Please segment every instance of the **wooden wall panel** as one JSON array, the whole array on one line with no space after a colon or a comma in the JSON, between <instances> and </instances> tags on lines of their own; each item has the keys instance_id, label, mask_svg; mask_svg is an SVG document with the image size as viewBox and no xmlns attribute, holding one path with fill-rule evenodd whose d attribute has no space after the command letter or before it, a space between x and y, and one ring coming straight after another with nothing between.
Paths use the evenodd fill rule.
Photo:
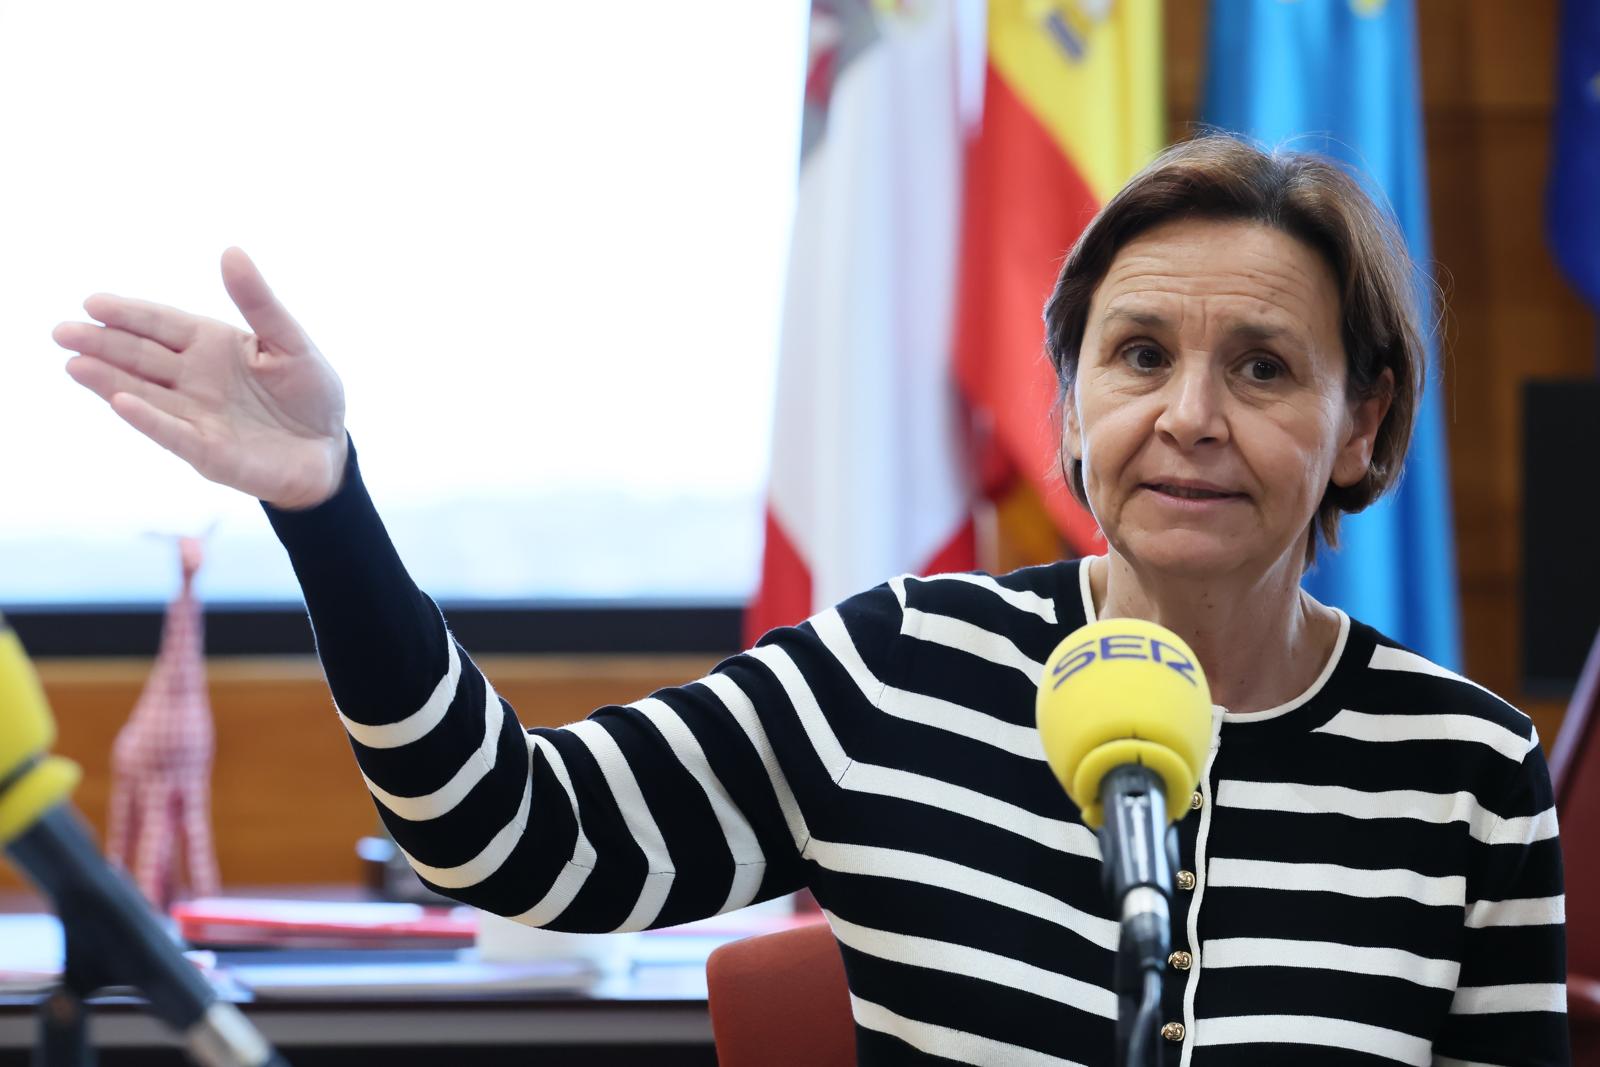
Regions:
<instances>
[{"instance_id":1,"label":"wooden wall panel","mask_svg":"<svg viewBox=\"0 0 1600 1067\"><path fill-rule=\"evenodd\" d=\"M1594 318L1557 272L1546 245L1543 198L1550 152L1557 0L1529 0L1511 5L1489 0L1422 0L1419 16L1435 258L1447 298L1445 384L1467 673L1532 713L1547 746L1556 734L1565 701L1521 692L1521 404L1524 383L1536 379L1592 376L1595 350Z\"/></svg>"}]
</instances>

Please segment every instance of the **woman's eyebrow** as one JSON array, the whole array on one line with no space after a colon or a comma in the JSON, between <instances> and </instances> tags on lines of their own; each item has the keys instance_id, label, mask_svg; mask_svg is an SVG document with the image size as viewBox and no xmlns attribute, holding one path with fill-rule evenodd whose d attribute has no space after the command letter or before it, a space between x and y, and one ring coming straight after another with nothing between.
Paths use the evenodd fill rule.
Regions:
<instances>
[{"instance_id":1,"label":"woman's eyebrow","mask_svg":"<svg viewBox=\"0 0 1600 1067\"><path fill-rule=\"evenodd\" d=\"M1101 321L1103 325L1125 322L1142 328L1160 331L1170 330L1172 324L1167 317L1157 312L1138 308L1117 307L1107 310Z\"/></svg>"},{"instance_id":2,"label":"woman's eyebrow","mask_svg":"<svg viewBox=\"0 0 1600 1067\"><path fill-rule=\"evenodd\" d=\"M1287 340L1303 344L1305 340L1303 333L1291 324L1257 319L1226 319L1221 324L1224 331L1230 338L1259 343ZM1166 315L1154 310L1132 307L1114 307L1107 310L1101 320L1102 326L1125 323L1144 329L1160 332L1173 330L1172 322Z\"/></svg>"},{"instance_id":3,"label":"woman's eyebrow","mask_svg":"<svg viewBox=\"0 0 1600 1067\"><path fill-rule=\"evenodd\" d=\"M1258 321L1235 321L1224 322L1224 329L1229 338L1255 344L1286 341L1302 347L1308 343L1302 331L1287 324Z\"/></svg>"}]
</instances>

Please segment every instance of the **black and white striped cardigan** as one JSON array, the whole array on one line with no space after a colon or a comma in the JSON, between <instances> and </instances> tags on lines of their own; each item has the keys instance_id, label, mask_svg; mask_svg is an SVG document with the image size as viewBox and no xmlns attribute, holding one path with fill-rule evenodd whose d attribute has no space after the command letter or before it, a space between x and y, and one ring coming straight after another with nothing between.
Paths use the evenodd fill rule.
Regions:
<instances>
[{"instance_id":1,"label":"black and white striped cardigan","mask_svg":"<svg viewBox=\"0 0 1600 1067\"><path fill-rule=\"evenodd\" d=\"M810 886L845 954L862 1063L1111 1064L1115 1000L1110 988L1117 927L1100 889L1098 843L1043 762L1032 716L1042 659L1093 611L1084 568L1076 561L1012 572L895 579L763 641L702 678L560 728L526 730L451 636L437 607L408 577L362 484L353 449L342 491L315 510L267 513L301 581L331 692L381 816L423 879L445 894L526 922L571 931L633 930L681 923ZM1309 690L1281 708L1241 715L1214 709L1212 753L1181 834L1181 882L1159 1042L1169 1064L1567 1063L1562 872L1548 773L1530 719L1489 692L1345 617L1335 654Z\"/></svg>"}]
</instances>

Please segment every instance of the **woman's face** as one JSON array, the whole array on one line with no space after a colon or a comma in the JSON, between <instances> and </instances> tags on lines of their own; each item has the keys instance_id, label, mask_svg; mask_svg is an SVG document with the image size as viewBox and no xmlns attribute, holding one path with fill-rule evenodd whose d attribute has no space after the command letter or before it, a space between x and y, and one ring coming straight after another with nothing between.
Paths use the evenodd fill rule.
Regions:
<instances>
[{"instance_id":1,"label":"woman's face","mask_svg":"<svg viewBox=\"0 0 1600 1067\"><path fill-rule=\"evenodd\" d=\"M1088 503L1114 551L1133 562L1184 577L1213 577L1236 572L1263 573L1282 561L1298 574L1308 527L1329 483L1353 486L1366 473L1376 432L1388 407L1388 394L1353 404L1347 398L1338 288L1332 269L1316 251L1281 231L1249 221L1181 220L1159 226L1125 245L1093 295L1075 379L1066 400L1064 445L1072 458L1082 460Z\"/></svg>"}]
</instances>

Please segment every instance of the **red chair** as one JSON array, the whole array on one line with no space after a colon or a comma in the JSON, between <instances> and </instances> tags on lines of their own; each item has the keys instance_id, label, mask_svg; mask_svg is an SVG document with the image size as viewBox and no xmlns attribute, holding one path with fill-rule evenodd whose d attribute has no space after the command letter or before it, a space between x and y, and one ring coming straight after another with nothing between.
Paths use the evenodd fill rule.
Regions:
<instances>
[{"instance_id":1,"label":"red chair","mask_svg":"<svg viewBox=\"0 0 1600 1067\"><path fill-rule=\"evenodd\" d=\"M1550 764L1563 845L1568 949L1568 1006L1575 1064L1600 1063L1600 849L1594 846L1600 834L1600 696L1600 634L1597 634L1552 749Z\"/></svg>"},{"instance_id":2,"label":"red chair","mask_svg":"<svg viewBox=\"0 0 1600 1067\"><path fill-rule=\"evenodd\" d=\"M753 937L718 947L707 960L709 1008L720 1067L849 1067L855 1063L855 1035L846 978L838 945L825 921Z\"/></svg>"}]
</instances>

